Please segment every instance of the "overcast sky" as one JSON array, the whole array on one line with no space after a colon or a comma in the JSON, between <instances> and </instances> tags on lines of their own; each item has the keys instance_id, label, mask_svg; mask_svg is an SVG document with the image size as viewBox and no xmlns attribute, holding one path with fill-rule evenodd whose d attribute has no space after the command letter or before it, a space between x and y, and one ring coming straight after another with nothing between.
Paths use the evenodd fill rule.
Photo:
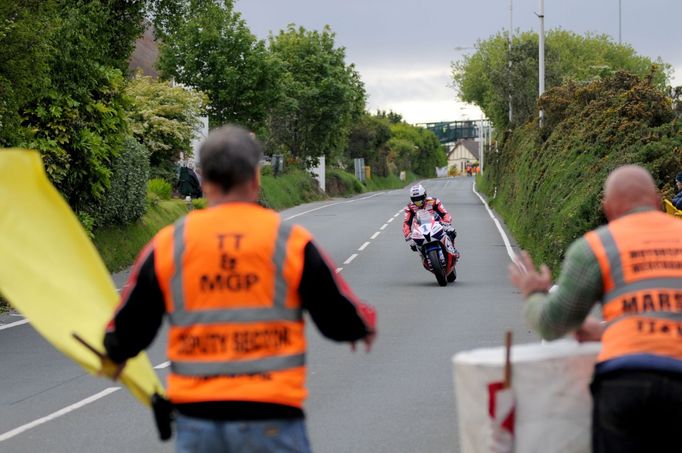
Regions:
<instances>
[{"instance_id":1,"label":"overcast sky","mask_svg":"<svg viewBox=\"0 0 682 453\"><path fill-rule=\"evenodd\" d=\"M329 24L335 33L337 45L346 47L347 62L356 64L368 93L368 108L373 111L380 109L398 111L410 123L479 118L482 114L478 110L457 101L454 89L450 88L450 63L472 50L456 50L457 47L472 47L476 41L486 39L501 30L509 28L509 0L237 0L236 7L243 15L253 33L263 39L272 31L276 33L291 23L318 30ZM659 57L676 68L672 85L682 85L682 0L620 0L622 15L622 41L633 46L637 53L653 58ZM619 0L545 0L545 30L559 27L579 33L591 32L609 34L617 41L619 29ZM513 0L512 11L514 31L537 31L539 27L535 12L539 11L539 0Z\"/></svg>"}]
</instances>

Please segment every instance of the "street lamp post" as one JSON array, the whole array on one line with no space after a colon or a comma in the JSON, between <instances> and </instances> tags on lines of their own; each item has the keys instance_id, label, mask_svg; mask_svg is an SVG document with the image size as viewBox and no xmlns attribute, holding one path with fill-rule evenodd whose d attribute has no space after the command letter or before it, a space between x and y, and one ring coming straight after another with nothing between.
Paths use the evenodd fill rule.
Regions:
<instances>
[{"instance_id":1,"label":"street lamp post","mask_svg":"<svg viewBox=\"0 0 682 453\"><path fill-rule=\"evenodd\" d=\"M540 10L538 14L537 14L540 22L539 27L539 86L538 84L539 92L539 96L542 96L545 90L545 47L544 40L545 42L544 29L544 0L539 0L539 6ZM540 109L539 118L539 124L541 128L544 117L544 111Z\"/></svg>"},{"instance_id":2,"label":"street lamp post","mask_svg":"<svg viewBox=\"0 0 682 453\"><path fill-rule=\"evenodd\" d=\"M509 85L508 108L508 119L511 128L512 118L512 90L511 75L512 59L511 61L512 43L513 26L512 19L512 0L509 0L509 21L508 44L508 56L509 78L510 76Z\"/></svg>"}]
</instances>

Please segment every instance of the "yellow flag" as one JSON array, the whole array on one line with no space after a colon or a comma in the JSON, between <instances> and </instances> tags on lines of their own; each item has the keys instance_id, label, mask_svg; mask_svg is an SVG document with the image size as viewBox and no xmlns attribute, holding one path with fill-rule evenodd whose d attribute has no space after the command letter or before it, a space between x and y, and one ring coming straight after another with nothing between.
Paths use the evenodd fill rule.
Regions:
<instances>
[{"instance_id":1,"label":"yellow flag","mask_svg":"<svg viewBox=\"0 0 682 453\"><path fill-rule=\"evenodd\" d=\"M99 351L104 352L103 343L104 330L118 303L118 295L108 270L74 214L58 192L47 179L40 156L37 152L18 149L0 150L0 292L29 320L33 327L55 347L93 374L100 369L100 359L73 337L74 332ZM148 405L154 392L162 394L162 386L146 355L142 353L127 363L120 380L138 400Z\"/></svg>"}]
</instances>

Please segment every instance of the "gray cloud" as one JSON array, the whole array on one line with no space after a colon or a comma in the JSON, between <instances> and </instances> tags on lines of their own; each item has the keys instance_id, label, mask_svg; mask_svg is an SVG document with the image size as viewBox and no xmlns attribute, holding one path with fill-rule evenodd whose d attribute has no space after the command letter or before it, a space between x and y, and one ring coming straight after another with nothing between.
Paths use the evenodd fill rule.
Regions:
<instances>
[{"instance_id":1,"label":"gray cloud","mask_svg":"<svg viewBox=\"0 0 682 453\"><path fill-rule=\"evenodd\" d=\"M458 111L454 90L445 88L448 78L443 76L451 62L463 54L454 47L470 47L476 42L509 27L509 2L505 0L435 0L418 2L401 0L239 0L236 6L256 35L264 39L270 31L277 32L292 23L317 30L328 24L337 35L337 43L346 48L347 60L356 64L366 84L370 98L370 108L383 108L376 103L413 106L418 102L440 104L452 102L452 115ZM654 58L659 57L676 67L675 82L682 85L682 25L682 2L675 0L652 0L646 1L622 0L622 39L639 53ZM618 0L545 0L545 30L559 27L579 33L590 32L609 35L618 40ZM538 20L534 13L538 10L538 0L513 0L513 28L520 31L538 30ZM413 121L431 121L417 118Z\"/></svg>"}]
</instances>

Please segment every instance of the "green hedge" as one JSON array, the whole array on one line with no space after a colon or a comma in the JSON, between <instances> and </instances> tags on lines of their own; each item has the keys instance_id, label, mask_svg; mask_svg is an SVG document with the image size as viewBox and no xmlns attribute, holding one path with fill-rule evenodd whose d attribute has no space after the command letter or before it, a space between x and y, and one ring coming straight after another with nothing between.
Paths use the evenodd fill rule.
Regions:
<instances>
[{"instance_id":1,"label":"green hedge","mask_svg":"<svg viewBox=\"0 0 682 453\"><path fill-rule=\"evenodd\" d=\"M682 168L682 129L672 110L669 96L655 88L649 80L622 72L587 84L569 84L549 90L540 101L540 107L544 109L546 118L543 128L533 122L515 130L507 137L505 145L499 153L489 153L481 187L491 193L497 186L497 196L493 203L522 247L529 250L536 260L546 262L556 274L568 245L579 236L605 222L601 209L603 184L609 172L623 164L639 164L651 171L663 196L672 195L674 175Z\"/></svg>"},{"instance_id":2,"label":"green hedge","mask_svg":"<svg viewBox=\"0 0 682 453\"><path fill-rule=\"evenodd\" d=\"M101 204L95 215L95 226L103 226L116 224L124 225L138 219L145 213L146 205L147 182L149 175L149 153L146 147L138 142L130 136L125 140L123 152L112 161L112 173L109 187Z\"/></svg>"}]
</instances>

